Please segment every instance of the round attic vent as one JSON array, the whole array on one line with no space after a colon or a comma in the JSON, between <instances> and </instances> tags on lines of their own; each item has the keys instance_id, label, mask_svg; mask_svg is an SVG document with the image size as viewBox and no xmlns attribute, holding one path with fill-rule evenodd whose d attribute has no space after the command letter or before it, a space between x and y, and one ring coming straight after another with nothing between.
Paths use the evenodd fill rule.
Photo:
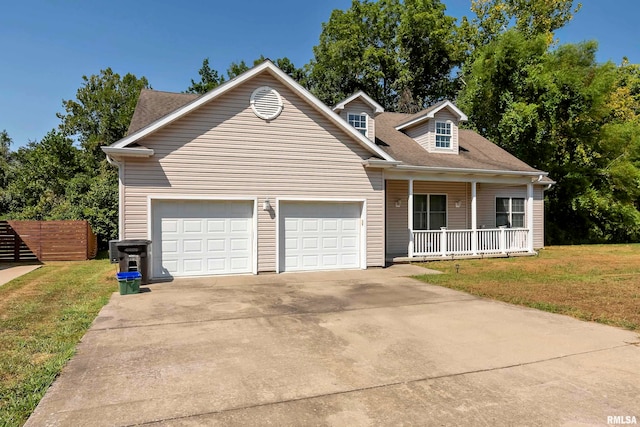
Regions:
<instances>
[{"instance_id":1,"label":"round attic vent","mask_svg":"<svg viewBox=\"0 0 640 427\"><path fill-rule=\"evenodd\" d=\"M283 107L283 103L281 98L277 91L267 86L263 86L256 89L252 94L250 100L251 107L254 113L260 118L266 120L271 120L276 118L282 111Z\"/></svg>"}]
</instances>

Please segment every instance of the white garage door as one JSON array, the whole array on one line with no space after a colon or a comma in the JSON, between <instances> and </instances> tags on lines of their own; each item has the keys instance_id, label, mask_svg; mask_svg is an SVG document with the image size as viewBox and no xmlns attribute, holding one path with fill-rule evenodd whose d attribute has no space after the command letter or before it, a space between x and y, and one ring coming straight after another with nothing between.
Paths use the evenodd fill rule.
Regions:
<instances>
[{"instance_id":1,"label":"white garage door","mask_svg":"<svg viewBox=\"0 0 640 427\"><path fill-rule=\"evenodd\" d=\"M280 269L284 271L304 271L361 268L361 203L336 203L324 202L304 203L282 202L280 206L281 217L280 230Z\"/></svg>"},{"instance_id":2,"label":"white garage door","mask_svg":"<svg viewBox=\"0 0 640 427\"><path fill-rule=\"evenodd\" d=\"M241 273L252 273L253 267L253 201L153 201L153 274L154 278Z\"/></svg>"}]
</instances>

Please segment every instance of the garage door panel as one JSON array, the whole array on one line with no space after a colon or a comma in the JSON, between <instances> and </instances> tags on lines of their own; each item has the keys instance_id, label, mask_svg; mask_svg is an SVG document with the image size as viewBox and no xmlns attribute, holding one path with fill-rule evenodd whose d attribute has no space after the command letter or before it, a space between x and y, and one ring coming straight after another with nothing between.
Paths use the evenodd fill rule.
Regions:
<instances>
[{"instance_id":1,"label":"garage door panel","mask_svg":"<svg viewBox=\"0 0 640 427\"><path fill-rule=\"evenodd\" d=\"M168 254L177 253L178 251L178 241L174 240L163 240L162 243L162 249L163 253Z\"/></svg>"},{"instance_id":2,"label":"garage door panel","mask_svg":"<svg viewBox=\"0 0 640 427\"><path fill-rule=\"evenodd\" d=\"M225 251L225 246L226 240L224 239L208 239L207 242L207 246L208 252L212 252Z\"/></svg>"},{"instance_id":3,"label":"garage door panel","mask_svg":"<svg viewBox=\"0 0 640 427\"><path fill-rule=\"evenodd\" d=\"M183 258L183 267L185 272L187 273L191 272L196 273L201 272L203 269L203 260L200 258Z\"/></svg>"},{"instance_id":4,"label":"garage door panel","mask_svg":"<svg viewBox=\"0 0 640 427\"><path fill-rule=\"evenodd\" d=\"M325 219L322 223L322 230L326 232L330 232L332 231L334 232L338 230L338 221L333 219Z\"/></svg>"},{"instance_id":5,"label":"garage door panel","mask_svg":"<svg viewBox=\"0 0 640 427\"><path fill-rule=\"evenodd\" d=\"M233 232L243 232L241 233L247 232L249 228L249 223L245 220L240 219L238 220L234 219L230 220L230 231Z\"/></svg>"},{"instance_id":6,"label":"garage door panel","mask_svg":"<svg viewBox=\"0 0 640 427\"><path fill-rule=\"evenodd\" d=\"M360 267L360 217L361 203L305 202L282 202L280 206L281 222L281 269L287 271L320 270Z\"/></svg>"},{"instance_id":7,"label":"garage door panel","mask_svg":"<svg viewBox=\"0 0 640 427\"><path fill-rule=\"evenodd\" d=\"M184 240L183 243L183 252L185 253L198 252L198 253L202 252L202 244L202 240Z\"/></svg>"},{"instance_id":8,"label":"garage door panel","mask_svg":"<svg viewBox=\"0 0 640 427\"><path fill-rule=\"evenodd\" d=\"M344 249L356 250L359 246L359 242L357 238L353 237L343 237L340 239L341 243L341 247Z\"/></svg>"},{"instance_id":9,"label":"garage door panel","mask_svg":"<svg viewBox=\"0 0 640 427\"><path fill-rule=\"evenodd\" d=\"M303 237L302 240L302 249L305 250L310 250L319 249L318 242L319 239L316 237Z\"/></svg>"},{"instance_id":10,"label":"garage door panel","mask_svg":"<svg viewBox=\"0 0 640 427\"><path fill-rule=\"evenodd\" d=\"M319 259L318 255L303 255L302 258L302 267L305 269L315 269L319 267Z\"/></svg>"},{"instance_id":11,"label":"garage door panel","mask_svg":"<svg viewBox=\"0 0 640 427\"><path fill-rule=\"evenodd\" d=\"M207 231L210 233L222 232L226 232L225 223L225 221L221 219L216 219L214 220L207 220Z\"/></svg>"},{"instance_id":12,"label":"garage door panel","mask_svg":"<svg viewBox=\"0 0 640 427\"><path fill-rule=\"evenodd\" d=\"M162 222L162 228L163 232L168 233L174 233L178 232L178 221L176 220L171 220L163 219Z\"/></svg>"},{"instance_id":13,"label":"garage door panel","mask_svg":"<svg viewBox=\"0 0 640 427\"><path fill-rule=\"evenodd\" d=\"M302 223L302 230L305 232L314 232L318 231L319 227L319 220L315 219L312 219L308 220L303 220Z\"/></svg>"},{"instance_id":14,"label":"garage door panel","mask_svg":"<svg viewBox=\"0 0 640 427\"><path fill-rule=\"evenodd\" d=\"M250 245L249 239L241 238L231 238L230 241L230 247L231 251L248 251L249 249L249 243Z\"/></svg>"},{"instance_id":15,"label":"garage door panel","mask_svg":"<svg viewBox=\"0 0 640 427\"><path fill-rule=\"evenodd\" d=\"M154 277L222 274L237 273L250 273L253 269L253 201L160 201L153 204L153 219L154 223L152 239Z\"/></svg>"},{"instance_id":16,"label":"garage door panel","mask_svg":"<svg viewBox=\"0 0 640 427\"><path fill-rule=\"evenodd\" d=\"M186 220L182 222L183 226L183 232L186 233L196 233L201 234L203 231L202 225L202 221L200 220Z\"/></svg>"}]
</instances>

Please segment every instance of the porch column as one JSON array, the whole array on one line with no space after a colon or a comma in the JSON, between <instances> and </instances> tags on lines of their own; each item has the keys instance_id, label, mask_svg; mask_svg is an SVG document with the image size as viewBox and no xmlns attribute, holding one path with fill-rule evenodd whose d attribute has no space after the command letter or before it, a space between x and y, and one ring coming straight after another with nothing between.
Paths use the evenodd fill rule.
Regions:
<instances>
[{"instance_id":1,"label":"porch column","mask_svg":"<svg viewBox=\"0 0 640 427\"><path fill-rule=\"evenodd\" d=\"M533 183L529 182L527 185L527 218L528 234L529 234L527 242L528 246L527 250L531 253L534 252L533 245L533 234L534 230L533 223Z\"/></svg>"},{"instance_id":2,"label":"porch column","mask_svg":"<svg viewBox=\"0 0 640 427\"><path fill-rule=\"evenodd\" d=\"M408 257L413 257L414 249L413 221L413 178L410 178L408 185L408 222L409 236L408 253Z\"/></svg>"},{"instance_id":3,"label":"porch column","mask_svg":"<svg viewBox=\"0 0 640 427\"><path fill-rule=\"evenodd\" d=\"M477 256L478 250L477 246L478 241L477 226L477 182L472 180L471 185L471 227L472 231L471 238L472 238L471 243L472 254Z\"/></svg>"}]
</instances>

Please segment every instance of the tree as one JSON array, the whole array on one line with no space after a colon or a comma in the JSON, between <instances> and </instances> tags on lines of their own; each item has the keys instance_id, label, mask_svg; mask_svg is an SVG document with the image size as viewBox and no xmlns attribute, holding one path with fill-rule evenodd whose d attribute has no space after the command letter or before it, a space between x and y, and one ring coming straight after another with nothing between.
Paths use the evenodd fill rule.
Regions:
<instances>
[{"instance_id":1,"label":"tree","mask_svg":"<svg viewBox=\"0 0 640 427\"><path fill-rule=\"evenodd\" d=\"M66 135L75 136L88 156L89 167L97 168L99 162L106 158L99 147L111 144L125 136L135 108L140 91L144 88L149 88L149 83L145 77L139 78L132 74L128 73L122 77L118 74L113 72L111 68L100 71L100 75L82 76L83 85L76 93L76 100L63 100L63 105L66 112L56 114L61 120L60 129Z\"/></svg>"},{"instance_id":2,"label":"tree","mask_svg":"<svg viewBox=\"0 0 640 427\"><path fill-rule=\"evenodd\" d=\"M150 87L146 77L139 78L129 73L123 76L113 72L110 67L95 75L82 77L84 83L77 91L75 100L66 100L62 102L67 114L57 114L61 120L60 129L64 135L77 138L82 149L78 155L82 167L75 175L67 177L67 184L72 183L66 191L53 193L63 198L51 210L50 217L88 220L102 243L116 236L118 220L117 173L113 167L107 164L105 156L100 147L111 144L125 136L134 111L140 91ZM76 194L80 188L82 193Z\"/></svg>"},{"instance_id":3,"label":"tree","mask_svg":"<svg viewBox=\"0 0 640 427\"><path fill-rule=\"evenodd\" d=\"M396 110L401 94L408 96L421 107L432 102L452 95L451 71L458 63L456 47L454 43L454 19L445 15L445 9L439 0L381 0L374 2L367 0L353 0L351 8L345 11L334 9L328 22L323 24L319 44L314 47L314 57L309 66L309 85L313 93L326 103L332 105L359 90L363 90L389 110Z\"/></svg>"},{"instance_id":4,"label":"tree","mask_svg":"<svg viewBox=\"0 0 640 427\"><path fill-rule=\"evenodd\" d=\"M469 56L473 56L475 51L493 41L510 28L514 28L519 32L527 37L533 37L544 34L548 46L552 44L554 31L562 27L571 20L581 7L579 2L574 8L572 0L472 0L471 9L476 16L470 21L467 17L463 17L459 29L460 39Z\"/></svg>"},{"instance_id":5,"label":"tree","mask_svg":"<svg viewBox=\"0 0 640 427\"><path fill-rule=\"evenodd\" d=\"M198 72L200 76L200 81L196 82L191 78L191 86L185 91L189 93L203 94L208 92L221 84L225 81L224 76L220 76L218 72L210 67L209 62L209 58L205 58L203 61L202 66Z\"/></svg>"},{"instance_id":6,"label":"tree","mask_svg":"<svg viewBox=\"0 0 640 427\"><path fill-rule=\"evenodd\" d=\"M469 69L467 83L458 100L458 104L469 116L471 125L482 134L533 166L548 171L557 184L547 192L547 242L552 243L612 242L638 241L640 234L640 128L637 113L640 109L637 97L629 96L640 88L637 71L628 66L616 67L613 63L598 64L595 59L596 42L560 46L553 50L549 49L545 33L531 37L512 28L480 49Z\"/></svg>"},{"instance_id":7,"label":"tree","mask_svg":"<svg viewBox=\"0 0 640 427\"><path fill-rule=\"evenodd\" d=\"M9 162L10 160L10 147L12 140L5 129L0 134L0 189L6 188L7 183Z\"/></svg>"},{"instance_id":8,"label":"tree","mask_svg":"<svg viewBox=\"0 0 640 427\"><path fill-rule=\"evenodd\" d=\"M39 142L31 142L24 147L19 148L12 156L12 160L9 167L9 182L6 188L6 196L8 200L9 209L13 217L25 219L46 219L56 206L63 203L67 182L83 169L80 163L80 151L73 145L73 141L58 131L52 130Z\"/></svg>"}]
</instances>

